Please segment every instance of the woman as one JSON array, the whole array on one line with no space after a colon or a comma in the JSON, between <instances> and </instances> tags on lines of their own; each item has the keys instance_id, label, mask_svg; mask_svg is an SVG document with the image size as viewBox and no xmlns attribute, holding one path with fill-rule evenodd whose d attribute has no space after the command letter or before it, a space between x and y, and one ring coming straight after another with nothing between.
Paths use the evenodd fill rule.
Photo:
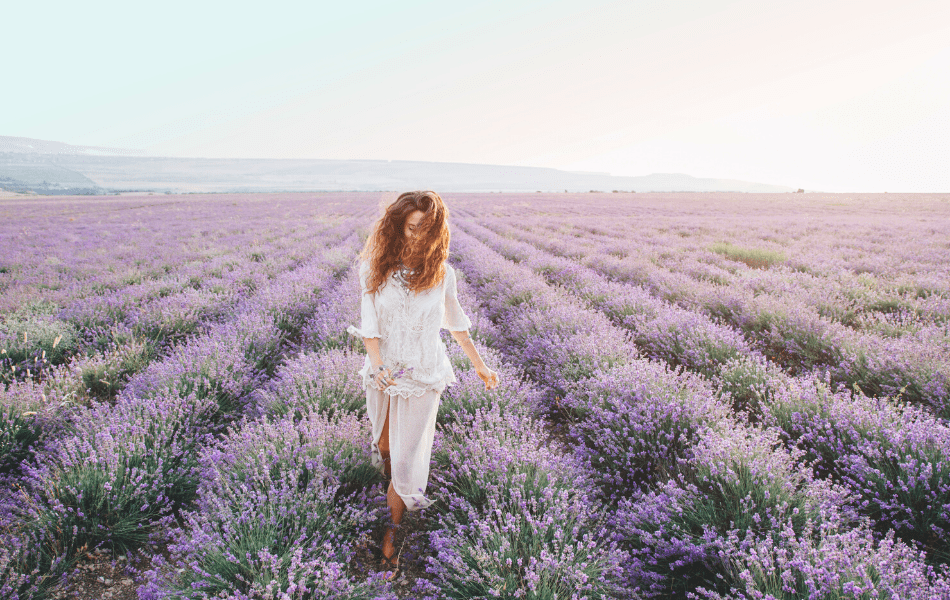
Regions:
<instances>
[{"instance_id":1,"label":"woman","mask_svg":"<svg viewBox=\"0 0 950 600\"><path fill-rule=\"evenodd\" d=\"M433 502L423 495L427 484L436 417L442 391L456 379L439 333L441 328L447 328L463 349L488 389L495 389L500 377L483 362L469 336L470 321L458 302L454 268L446 263L449 247L448 210L438 194L430 190L402 193L376 223L360 255L361 309L361 328L349 327L349 332L363 339L367 355L361 374L373 436L373 464L390 478L387 499L392 521L384 535L382 546L383 566L398 569L398 558L395 554L394 535L405 510L420 510Z\"/></svg>"}]
</instances>

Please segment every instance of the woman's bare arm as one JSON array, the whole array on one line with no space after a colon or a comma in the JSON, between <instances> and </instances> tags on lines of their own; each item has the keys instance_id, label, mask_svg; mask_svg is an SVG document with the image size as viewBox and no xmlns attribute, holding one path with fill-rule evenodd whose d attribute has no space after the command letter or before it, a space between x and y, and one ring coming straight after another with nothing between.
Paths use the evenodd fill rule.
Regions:
<instances>
[{"instance_id":1,"label":"woman's bare arm","mask_svg":"<svg viewBox=\"0 0 950 600\"><path fill-rule=\"evenodd\" d=\"M472 340L468 331L451 331L452 336L459 344L468 357L480 378L486 383L486 389L493 389L499 384L499 378L498 374L487 367L478 352Z\"/></svg>"},{"instance_id":2,"label":"woman's bare arm","mask_svg":"<svg viewBox=\"0 0 950 600\"><path fill-rule=\"evenodd\" d=\"M469 332L467 331L450 331L453 337L459 344L472 363L473 367L477 370L483 370L487 368L484 363L471 339Z\"/></svg>"},{"instance_id":3,"label":"woman's bare arm","mask_svg":"<svg viewBox=\"0 0 950 600\"><path fill-rule=\"evenodd\" d=\"M369 356L373 369L376 370L382 365L382 361L379 346L379 338L369 338L363 337L364 346Z\"/></svg>"}]
</instances>

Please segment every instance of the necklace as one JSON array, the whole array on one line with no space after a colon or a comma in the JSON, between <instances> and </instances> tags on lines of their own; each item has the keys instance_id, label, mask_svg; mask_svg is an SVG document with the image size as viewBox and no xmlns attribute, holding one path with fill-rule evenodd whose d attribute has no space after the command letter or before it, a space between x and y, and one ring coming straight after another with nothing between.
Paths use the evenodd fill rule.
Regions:
<instances>
[{"instance_id":1,"label":"necklace","mask_svg":"<svg viewBox=\"0 0 950 600\"><path fill-rule=\"evenodd\" d=\"M408 268L404 264L400 263L399 267L395 272L394 270L393 276L396 280L404 289L408 289L408 282L407 278L415 271Z\"/></svg>"}]
</instances>

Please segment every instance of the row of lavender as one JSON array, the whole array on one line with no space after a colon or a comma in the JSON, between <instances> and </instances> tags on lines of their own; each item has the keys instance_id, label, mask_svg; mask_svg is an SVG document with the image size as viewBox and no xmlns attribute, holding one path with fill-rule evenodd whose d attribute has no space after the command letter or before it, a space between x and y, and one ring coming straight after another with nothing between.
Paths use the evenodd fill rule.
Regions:
<instances>
[{"instance_id":1,"label":"row of lavender","mask_svg":"<svg viewBox=\"0 0 950 600\"><path fill-rule=\"evenodd\" d=\"M888 331L888 325L944 323L950 315L947 293L944 237L947 232L938 226L914 232L913 227L855 227L838 219L817 226L786 219L727 221L731 227L706 219L669 219L639 229L628 219L590 219L565 226L543 219L521 219L517 222L545 235L571 235L590 247L599 246L617 258L625 258L642 273L655 271L651 278L657 283L675 273L721 285L739 285L761 293L785 295L814 306L822 316L856 329ZM676 294L676 279L667 279L664 292Z\"/></svg>"},{"instance_id":2,"label":"row of lavender","mask_svg":"<svg viewBox=\"0 0 950 600\"><path fill-rule=\"evenodd\" d=\"M139 591L139 598L392 598L388 584L378 575L354 576L350 567L355 543L383 518L381 496L374 488L381 475L370 465L368 447L370 427L357 397L355 356L339 348L340 339L322 336L329 309L347 295L352 303L355 268L351 260L357 249L351 240L340 247L349 266L343 278L324 287L318 302L312 305L301 329L301 346L308 349L278 366L273 377L246 394L240 420L233 422L218 442L211 444L198 456L196 502L182 514L183 526L169 538L170 564L160 557L153 560L154 568L145 574L146 583Z\"/></svg>"},{"instance_id":3,"label":"row of lavender","mask_svg":"<svg viewBox=\"0 0 950 600\"><path fill-rule=\"evenodd\" d=\"M44 428L39 425L32 426L16 414L37 413L47 422L65 418L70 410L94 400L111 400L130 377L190 338L225 322L229 313L246 295L239 273L251 271L252 266L232 274L230 284L218 303L191 302L196 294L178 294L149 301L135 292L129 293L122 302L124 309L97 316L94 323L71 316L93 314L96 307L112 303L124 290L78 300L60 312L59 318L43 321L44 325L55 323L84 333L86 342L66 345L71 351L60 355L63 363L44 370L22 372L7 387L4 403L4 422L0 430L0 473L6 473L21 460L29 445ZM112 339L111 348L101 351L95 343L88 343L90 332L106 326ZM324 250L319 238L312 237L290 246L293 252L305 254ZM161 322L163 331L177 335L166 336L163 344L138 327L144 321ZM262 285L280 272L267 265L258 272ZM6 321L2 326L13 330L25 324L15 318ZM50 341L40 336L29 336L23 331L23 338L34 344ZM278 327L286 330L286 320L293 316L276 314ZM278 263L290 270L305 264L295 260ZM168 321L169 309L175 310L178 317L172 323ZM37 325L38 321L29 320L26 324ZM278 255L282 249L276 247L273 254Z\"/></svg>"},{"instance_id":4,"label":"row of lavender","mask_svg":"<svg viewBox=\"0 0 950 600\"><path fill-rule=\"evenodd\" d=\"M236 223L230 210L232 197L207 199L177 217L166 209L182 204L164 199L155 207L141 207L142 197L123 201L90 199L91 206L71 200L35 204L27 215L18 214L4 226L13 231L29 223L33 236L23 241L14 236L2 258L3 302L18 304L0 320L0 353L5 371L0 376L17 393L8 394L7 409L22 412L45 411L113 398L128 378L181 343L229 317L238 302L278 274L304 264L304 259L323 247L318 240L321 234L352 210L330 212L326 209L339 203L318 199L294 199L295 210L286 215L291 221L274 224L267 212ZM30 277L49 278L40 265L30 263L28 268L7 270L8 265L26 263L25 250L50 237L54 238L37 254L55 259L41 264L72 262L83 265L63 274L58 286L72 293L59 304L52 303L53 297L20 296ZM109 256L112 247L107 233L132 232L126 242L138 241L135 255ZM112 273L139 270L137 281L115 290L104 282ZM201 246L199 253L181 246L194 236L213 238L220 243ZM269 239L265 253L260 245L248 253L245 242L266 233ZM142 265L159 259L163 267L145 278ZM38 223L61 228L59 239L36 227ZM0 447L13 443L9 428L0 438ZM103 226L101 219L123 215L125 220ZM100 272L88 274L91 260L96 262ZM247 223L269 223L257 231ZM43 357L46 365L37 365L31 356ZM149 217L147 228L136 217ZM358 204L358 210L368 216L366 206ZM233 212L248 213L244 204ZM296 235L280 235L281 228ZM231 235L240 227L242 236ZM176 262L174 249L181 253ZM310 219L299 218L313 212Z\"/></svg>"},{"instance_id":5,"label":"row of lavender","mask_svg":"<svg viewBox=\"0 0 950 600\"><path fill-rule=\"evenodd\" d=\"M804 574L796 588L806 590L816 576L844 571L845 594L861 595L860 583L882 572L884 590L896 569L907 568L905 588L938 594L947 590L904 545L875 537L866 526L846 535L834 532L858 519L859 507L844 500L849 492L798 472L795 453L783 451L775 437L735 421L707 381L666 369L659 363L632 359L635 348L608 322L489 251L458 233L452 247L463 252L459 273L470 277L487 314L473 314L477 338L505 350L503 356L481 349L502 372L506 386L489 394L472 371L460 372L460 383L444 394L433 473L441 503L432 509L430 580L419 582L418 591L433 597L617 597L619 577L649 593L674 587L668 571L706 565L707 574L681 586L715 595L734 583L747 592L775 573ZM169 420L200 424L207 437L182 455L191 456L194 504L181 504L170 548L182 561L152 573L142 597L386 597L392 593L378 580L353 575L349 547L379 520L381 503L368 490L379 478L367 465L368 424L360 415L364 397L354 377L362 357L350 351L360 346L342 331L355 317L356 279L352 267L342 284L327 283L318 300L306 303L287 324L305 346L317 349L279 366L279 357L235 397L225 391L201 417ZM546 444L530 409L576 420L570 430L572 456ZM791 397L788 413L805 438L817 427L797 410L809 388ZM875 423L858 422L854 427L894 431L886 405ZM603 353L593 344L579 345L582 336L592 332L617 351ZM753 535L740 540L723 521L731 515ZM235 342L232 354L255 350L257 335ZM839 399L816 386L810 399L821 406ZM247 304L241 322L253 322L261 312ZM671 410L641 406L670 397ZM217 400L233 407L229 416L218 418ZM459 371L468 363L455 349L450 353ZM712 573L721 568L733 581L717 582ZM531 373L534 384L520 383L520 368ZM852 398L840 394L838 405L854 409ZM460 285L466 307L473 307L464 280ZM779 415L777 399L770 398L768 416ZM135 387L131 385L119 396L119 407ZM731 562L745 560L749 575ZM752 493L736 503L737 490ZM304 280L320 279L313 271ZM619 453L602 452L617 445Z\"/></svg>"},{"instance_id":6,"label":"row of lavender","mask_svg":"<svg viewBox=\"0 0 950 600\"><path fill-rule=\"evenodd\" d=\"M630 556L624 565L629 584L643 593L668 593L675 589L708 595L781 593L782 579L803 593L811 585L828 587L822 593L864 593L869 586L922 596L947 587L911 548L888 537L868 545L874 534L853 491L812 475L802 464L802 450L784 448L778 433L738 423L703 379L672 370L660 363L636 358L636 347L602 315L585 308L570 296L550 287L529 269L515 265L474 239L456 232L455 248L463 257L459 265L473 280L486 313L498 323L496 344L547 391L550 414L570 421L569 432L578 456L595 476L600 494L612 511L611 530ZM834 577L822 583L821 572Z\"/></svg>"},{"instance_id":7,"label":"row of lavender","mask_svg":"<svg viewBox=\"0 0 950 600\"><path fill-rule=\"evenodd\" d=\"M913 334L926 344L945 342L950 303L947 238L946 203L897 198L889 199L887 204L869 201L868 215L838 210L841 198L817 205L784 198L779 206L767 197L753 197L752 201L725 197L714 203L687 196L675 198L677 207L663 206L661 198L647 196L649 202L572 199L575 209L568 220L547 215L567 214L568 207L552 198L500 206L482 198L492 212L504 216L488 220L534 231L526 241L602 269L609 275L642 285L664 299L692 308L698 288L708 289L702 296L770 296L794 310L860 331L891 337Z\"/></svg>"},{"instance_id":8,"label":"row of lavender","mask_svg":"<svg viewBox=\"0 0 950 600\"><path fill-rule=\"evenodd\" d=\"M829 372L833 382L842 383L873 396L890 395L928 406L944 419L950 414L950 337L947 323L919 327L898 337L888 337L855 330L822 316L809 300L795 297L796 286L786 281L783 294L765 294L743 286L724 286L699 282L684 275L664 277L660 268L642 270L634 261L617 259L601 247L591 247L574 240L534 234L498 223L491 223L494 230L527 242L527 246L544 248L564 257L571 257L584 272L584 278L597 281L602 291L609 276L619 282L635 284L624 288L624 295L638 294L642 298L626 304L641 311L671 311L671 307L659 309L670 296L659 291L658 277L668 289L672 278L676 281L675 305L683 309L679 321L692 320L708 330L707 322L722 322L726 327L716 327L720 331L730 329L746 337L748 344L724 339L717 349L752 345L791 373L820 370ZM633 255L636 246L624 240L626 250ZM514 257L524 253L513 246L508 252ZM591 295L592 301L604 303L600 296ZM649 296L658 296L662 302L650 301ZM719 357L710 356L709 360L717 364ZM573 285L585 285L574 277Z\"/></svg>"},{"instance_id":9,"label":"row of lavender","mask_svg":"<svg viewBox=\"0 0 950 600\"><path fill-rule=\"evenodd\" d=\"M940 335L950 318L950 289L946 286L948 250L943 241L948 233L944 225L929 227L929 238L897 226L877 227L868 233L876 238L872 248L863 248L866 239L855 234L852 222L839 224L851 234L843 237L832 223L808 227L808 233L782 231L796 223L787 219L774 224L769 232L758 231L746 221L728 221L732 228L707 230L690 219L680 219L668 236L676 239L676 245L656 248L653 227L642 230L629 224L625 229L606 230L592 224L558 228L552 241L552 223L543 221L535 223L541 241L578 260L592 260L598 253L597 261L610 268L616 268L620 258L627 279L636 280L662 298L688 306L698 285L740 288L745 293L808 307L821 318L858 331L885 337ZM856 261L848 263L852 243L877 265L873 269ZM796 239L797 263L768 247L789 244Z\"/></svg>"},{"instance_id":10,"label":"row of lavender","mask_svg":"<svg viewBox=\"0 0 950 600\"><path fill-rule=\"evenodd\" d=\"M420 582L418 588L430 600L441 598L544 598L567 597L582 599L618 598L624 595L622 566L626 553L608 535L603 507L595 497L592 473L561 442L551 439L538 419L543 412L543 390L526 379L523 369L489 345L497 336L494 324L481 310L465 272L459 269L459 297L473 321L472 331L482 357L502 376L499 388L488 392L457 345L452 345L449 352L460 381L444 393L438 421L443 425L435 441L433 478L438 499L429 536L431 554L427 560L431 581Z\"/></svg>"},{"instance_id":11,"label":"row of lavender","mask_svg":"<svg viewBox=\"0 0 950 600\"><path fill-rule=\"evenodd\" d=\"M0 260L0 313L7 314L33 303L50 303L64 308L80 297L102 294L157 280L172 285L177 277L187 282L194 280L233 287L233 282L220 279L234 268L241 268L240 278L250 277L259 282L258 274L267 275L271 270L267 265L290 244L312 237L314 227L320 228L342 215L353 216L353 207L358 204L365 214L367 195L266 195L258 197L243 195L213 195L196 199L184 197L127 197L0 200L0 234L5 244ZM240 266L247 261L257 263L258 271L249 271ZM306 257L306 253L296 253L295 259Z\"/></svg>"},{"instance_id":12,"label":"row of lavender","mask_svg":"<svg viewBox=\"0 0 950 600\"><path fill-rule=\"evenodd\" d=\"M28 423L17 415L39 413L44 420L56 420L58 411L68 411L91 400L111 400L130 377L186 340L224 321L252 289L264 285L279 273L303 265L301 258L322 249L318 234L340 216L315 221L316 230L289 243L281 243L269 250L272 260L259 263L252 258L236 262L229 273L211 278L208 270L184 269L210 276L197 279L197 288L188 287L180 293L173 292L181 281L181 273L172 270L170 279L161 279L75 298L66 306L44 315L21 318L20 311L5 315L0 326L0 349L11 369L2 378L8 382L0 434L0 473L8 472L21 458L25 448L34 441L42 427ZM44 356L53 366L31 370L32 362L16 355L32 353ZM287 329L281 317L276 321L279 328ZM256 283L249 289L247 284L250 274Z\"/></svg>"}]
</instances>

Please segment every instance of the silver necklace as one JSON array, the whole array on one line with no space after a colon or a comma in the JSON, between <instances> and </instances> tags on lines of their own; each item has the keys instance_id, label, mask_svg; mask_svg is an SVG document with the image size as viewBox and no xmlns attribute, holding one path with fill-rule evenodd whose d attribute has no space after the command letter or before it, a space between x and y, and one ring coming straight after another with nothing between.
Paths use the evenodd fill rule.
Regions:
<instances>
[{"instance_id":1,"label":"silver necklace","mask_svg":"<svg viewBox=\"0 0 950 600\"><path fill-rule=\"evenodd\" d=\"M408 277L415 272L411 269L400 263L399 267L395 272L394 270L393 276L398 283L405 289L408 290Z\"/></svg>"}]
</instances>

